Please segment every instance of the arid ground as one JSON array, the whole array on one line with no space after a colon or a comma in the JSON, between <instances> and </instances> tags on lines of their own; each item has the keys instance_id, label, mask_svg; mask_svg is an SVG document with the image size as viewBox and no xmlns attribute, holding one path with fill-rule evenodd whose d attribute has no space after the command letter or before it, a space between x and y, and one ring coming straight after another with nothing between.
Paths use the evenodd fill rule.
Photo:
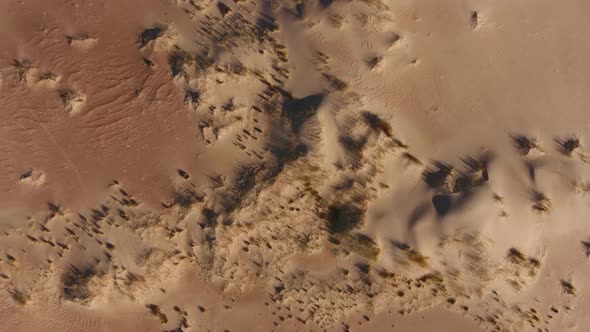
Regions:
<instances>
[{"instance_id":1,"label":"arid ground","mask_svg":"<svg viewBox=\"0 0 590 332\"><path fill-rule=\"evenodd\" d=\"M0 325L0 331L374 331L543 332L590 331L590 32L590 2L581 0L0 0Z\"/></svg>"}]
</instances>

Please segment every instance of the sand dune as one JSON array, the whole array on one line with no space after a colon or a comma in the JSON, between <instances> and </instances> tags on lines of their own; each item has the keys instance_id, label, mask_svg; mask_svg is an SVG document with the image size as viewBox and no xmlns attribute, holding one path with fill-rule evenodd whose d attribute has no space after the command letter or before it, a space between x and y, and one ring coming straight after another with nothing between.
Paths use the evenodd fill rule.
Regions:
<instances>
[{"instance_id":1,"label":"sand dune","mask_svg":"<svg viewBox=\"0 0 590 332\"><path fill-rule=\"evenodd\" d=\"M33 0L0 2L0 89L1 139L0 310L3 331L587 331L590 327L588 287L590 232L586 218L589 210L588 86L587 7L585 1L370 1L202 1L198 0L98 1Z\"/></svg>"}]
</instances>

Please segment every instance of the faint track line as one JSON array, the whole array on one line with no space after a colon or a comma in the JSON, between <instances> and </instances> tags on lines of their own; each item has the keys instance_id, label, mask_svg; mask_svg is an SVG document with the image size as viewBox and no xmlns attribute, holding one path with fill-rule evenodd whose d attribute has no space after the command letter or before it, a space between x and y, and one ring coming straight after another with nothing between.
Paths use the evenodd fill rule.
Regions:
<instances>
[{"instance_id":1,"label":"faint track line","mask_svg":"<svg viewBox=\"0 0 590 332\"><path fill-rule=\"evenodd\" d=\"M64 159L73 169L76 175L79 184L83 191L85 197L87 193L87 189L80 173L77 166L75 164L61 147L53 135L36 115L34 112L27 108L28 111L34 118L39 125L50 138L52 142L61 154Z\"/></svg>"}]
</instances>

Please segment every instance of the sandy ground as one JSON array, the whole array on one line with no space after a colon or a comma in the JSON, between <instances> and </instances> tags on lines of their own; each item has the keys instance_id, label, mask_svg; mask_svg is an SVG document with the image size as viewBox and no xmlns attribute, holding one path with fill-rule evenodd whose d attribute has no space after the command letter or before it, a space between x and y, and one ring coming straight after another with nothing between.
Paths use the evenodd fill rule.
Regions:
<instances>
[{"instance_id":1,"label":"sandy ground","mask_svg":"<svg viewBox=\"0 0 590 332\"><path fill-rule=\"evenodd\" d=\"M590 87L588 3L581 0L330 1L247 0L243 1L163 0L136 1L8 0L0 3L0 198L0 330L23 331L585 331L590 330L588 280L590 269L589 184Z\"/></svg>"}]
</instances>

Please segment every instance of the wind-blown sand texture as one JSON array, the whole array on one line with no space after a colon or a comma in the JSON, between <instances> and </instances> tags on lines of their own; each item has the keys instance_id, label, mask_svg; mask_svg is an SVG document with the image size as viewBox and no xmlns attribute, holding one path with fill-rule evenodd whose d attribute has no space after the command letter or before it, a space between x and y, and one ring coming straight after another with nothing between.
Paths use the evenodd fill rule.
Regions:
<instances>
[{"instance_id":1,"label":"wind-blown sand texture","mask_svg":"<svg viewBox=\"0 0 590 332\"><path fill-rule=\"evenodd\" d=\"M580 0L353 0L218 0L92 0L8 0L0 2L0 279L0 331L28 331L589 331L590 181L590 65L589 2Z\"/></svg>"}]
</instances>

